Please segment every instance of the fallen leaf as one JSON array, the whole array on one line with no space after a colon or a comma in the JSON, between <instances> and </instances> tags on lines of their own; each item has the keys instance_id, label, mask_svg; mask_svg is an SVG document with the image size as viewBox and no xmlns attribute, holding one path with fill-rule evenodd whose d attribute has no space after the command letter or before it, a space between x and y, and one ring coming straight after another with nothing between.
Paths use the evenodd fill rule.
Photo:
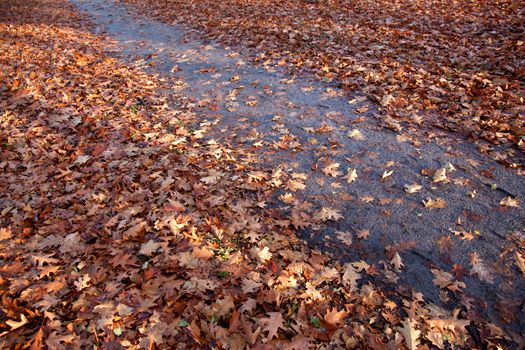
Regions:
<instances>
[{"instance_id":1,"label":"fallen leaf","mask_svg":"<svg viewBox=\"0 0 525 350\"><path fill-rule=\"evenodd\" d=\"M347 183L351 183L355 181L357 178L357 173L356 169L348 169L348 174L343 177L347 182Z\"/></svg>"},{"instance_id":2,"label":"fallen leaf","mask_svg":"<svg viewBox=\"0 0 525 350\"><path fill-rule=\"evenodd\" d=\"M11 327L11 331L15 330L23 326L29 322L24 314L21 314L21 319L20 321L16 321L10 320L9 319L5 321L6 324Z\"/></svg>"},{"instance_id":3,"label":"fallen leaf","mask_svg":"<svg viewBox=\"0 0 525 350\"><path fill-rule=\"evenodd\" d=\"M439 168L434 174L433 178L433 182L442 182L447 180L446 169L446 168L442 167L444 168Z\"/></svg>"},{"instance_id":4,"label":"fallen leaf","mask_svg":"<svg viewBox=\"0 0 525 350\"><path fill-rule=\"evenodd\" d=\"M515 255L516 263L518 267L525 276L525 259L523 255L519 252L515 252Z\"/></svg>"},{"instance_id":5,"label":"fallen leaf","mask_svg":"<svg viewBox=\"0 0 525 350\"><path fill-rule=\"evenodd\" d=\"M419 192L422 188L422 186L418 184L414 184L408 185L408 184L404 186L404 188L405 192L411 194Z\"/></svg>"},{"instance_id":6,"label":"fallen leaf","mask_svg":"<svg viewBox=\"0 0 525 350\"><path fill-rule=\"evenodd\" d=\"M382 173L382 178L383 180L389 177L393 174L394 171L392 170L388 171L384 171L383 175Z\"/></svg>"},{"instance_id":7,"label":"fallen leaf","mask_svg":"<svg viewBox=\"0 0 525 350\"><path fill-rule=\"evenodd\" d=\"M261 323L265 324L265 326L262 331L264 332L268 331L268 340L272 340L277 334L279 329L285 329L283 323L283 318L281 313L279 312L270 312L267 314L271 317L260 319Z\"/></svg>"},{"instance_id":8,"label":"fallen leaf","mask_svg":"<svg viewBox=\"0 0 525 350\"><path fill-rule=\"evenodd\" d=\"M427 200L423 200L423 203L426 208L433 209L441 209L445 208L446 203L445 203L444 199L440 198L433 199L429 198L425 199Z\"/></svg>"},{"instance_id":9,"label":"fallen leaf","mask_svg":"<svg viewBox=\"0 0 525 350\"><path fill-rule=\"evenodd\" d=\"M334 325L336 325L344 323L344 319L349 313L348 311L342 310L338 311L335 307L330 310L327 310L324 316L324 320L328 323Z\"/></svg>"},{"instance_id":10,"label":"fallen leaf","mask_svg":"<svg viewBox=\"0 0 525 350\"><path fill-rule=\"evenodd\" d=\"M517 198L513 198L509 196L507 196L501 200L499 204L503 206L512 207L519 207L519 201Z\"/></svg>"},{"instance_id":11,"label":"fallen leaf","mask_svg":"<svg viewBox=\"0 0 525 350\"><path fill-rule=\"evenodd\" d=\"M400 256L398 253L399 252L395 252L390 262L398 272L400 271L403 266L404 265Z\"/></svg>"},{"instance_id":12,"label":"fallen leaf","mask_svg":"<svg viewBox=\"0 0 525 350\"><path fill-rule=\"evenodd\" d=\"M154 253L158 251L161 246L161 244L152 240L150 240L147 242L142 244L140 249L139 252L139 253L147 256L151 256Z\"/></svg>"},{"instance_id":13,"label":"fallen leaf","mask_svg":"<svg viewBox=\"0 0 525 350\"><path fill-rule=\"evenodd\" d=\"M357 233L357 238L362 239L366 239L370 235L370 231L368 230L358 230Z\"/></svg>"},{"instance_id":14,"label":"fallen leaf","mask_svg":"<svg viewBox=\"0 0 525 350\"><path fill-rule=\"evenodd\" d=\"M407 318L401 322L404 327L395 327L403 336L406 344L409 350L413 350L417 349L417 348L420 343L420 339L421 331L415 329L416 322L411 319Z\"/></svg>"},{"instance_id":15,"label":"fallen leaf","mask_svg":"<svg viewBox=\"0 0 525 350\"><path fill-rule=\"evenodd\" d=\"M259 260L259 262L264 263L268 261L272 258L272 254L267 246L266 246L262 248L254 247L252 249L252 253L255 258Z\"/></svg>"},{"instance_id":16,"label":"fallen leaf","mask_svg":"<svg viewBox=\"0 0 525 350\"><path fill-rule=\"evenodd\" d=\"M364 138L364 137L361 131L357 129L352 129L354 130L349 131L347 135L350 138L352 138L356 140L363 140Z\"/></svg>"}]
</instances>

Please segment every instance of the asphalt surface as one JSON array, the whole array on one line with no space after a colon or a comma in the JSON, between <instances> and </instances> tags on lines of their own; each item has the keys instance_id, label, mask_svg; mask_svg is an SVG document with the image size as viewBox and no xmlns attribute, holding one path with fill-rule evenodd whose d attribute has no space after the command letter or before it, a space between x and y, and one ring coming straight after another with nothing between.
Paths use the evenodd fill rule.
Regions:
<instances>
[{"instance_id":1,"label":"asphalt surface","mask_svg":"<svg viewBox=\"0 0 525 350\"><path fill-rule=\"evenodd\" d=\"M116 42L112 54L160 76L180 78L181 83L172 88L187 98L200 125L208 128L205 138L236 147L249 149L257 154L254 164L263 169L281 168L289 173L304 174L305 190L289 191L299 203L309 202L313 208L329 207L338 209L343 216L341 220L301 230L300 234L309 244L343 261L361 259L380 268L391 266L386 247L395 245L404 264L398 285L421 292L429 301L440 304L439 290L432 282L431 268L435 267L449 272L456 263L464 269L465 295L487 304L486 314L498 325L516 331L525 329L525 316L511 324L501 322L497 304L513 305L517 311L525 305L525 281L513 259L517 239L525 240L525 178L480 154L475 145L456 135L437 130L422 129L419 133L392 130L387 127L377 106L358 93L350 95L333 85L304 76L292 76L283 69L263 65L254 65L241 48L225 48L217 43L200 39L197 33L179 24L164 24L149 18L122 4L104 0L72 0L75 5L90 16L97 32L105 33ZM346 176L348 168L357 169L357 180L349 184L340 176L332 178L321 170L333 162L340 164L339 170ZM500 206L500 201L509 195L521 199L520 207L514 208ZM445 200L443 209L427 209L422 202L428 198ZM448 182L433 182L434 171L446 166ZM405 192L404 185L421 184L421 192L410 194ZM349 232L352 243L348 244L338 238L339 231ZM480 257L477 269L470 263L474 251ZM360 240L356 234L369 229L369 237ZM450 245L438 245L438 241L450 235ZM363 138L349 137L352 130L359 130ZM456 301L452 300L441 305L453 307ZM394 172L383 180L383 173ZM276 200L276 207L286 205Z\"/></svg>"}]
</instances>

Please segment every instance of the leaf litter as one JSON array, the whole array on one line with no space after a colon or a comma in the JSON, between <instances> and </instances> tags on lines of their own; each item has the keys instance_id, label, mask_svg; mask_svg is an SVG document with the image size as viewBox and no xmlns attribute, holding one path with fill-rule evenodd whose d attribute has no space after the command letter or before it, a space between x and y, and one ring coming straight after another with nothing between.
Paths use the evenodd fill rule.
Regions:
<instances>
[{"instance_id":1,"label":"leaf litter","mask_svg":"<svg viewBox=\"0 0 525 350\"><path fill-rule=\"evenodd\" d=\"M6 1L1 4L0 14L17 13L12 24L1 23L2 33L7 33L0 58L5 86L0 100L2 131L2 215L0 223L2 313L0 317L0 346L8 349L18 344L35 349L106 348L172 348L183 343L190 347L248 348L381 347L455 346L469 348L480 346L466 328L473 325L485 343L493 346L521 340L517 334L508 334L489 321L477 318L469 312L449 312L427 302L417 293L400 294L366 278L379 273L390 279L396 274L387 265L381 271L361 261L341 265L299 241L285 216L260 204L279 187L285 188L294 180L293 191L299 190L306 176L298 175L285 184L275 180L272 173L252 167L249 151L203 142L204 130L193 130L191 107L180 103L181 96L166 97L157 93L165 82L105 55L106 41L85 32L87 26L64 0L40 1ZM450 297L459 295L465 283L456 281L452 274L435 269L436 286L446 290ZM342 215L336 208L324 207L303 219L317 224L340 220ZM477 274L490 279L481 261L475 256L470 258ZM397 271L402 269L401 247L393 251L391 263ZM343 175L336 162L325 167L326 176L335 177ZM348 169L347 182L356 180L356 171ZM371 232L362 229L356 236L365 240ZM522 265L523 254L516 252L516 262Z\"/></svg>"}]
</instances>

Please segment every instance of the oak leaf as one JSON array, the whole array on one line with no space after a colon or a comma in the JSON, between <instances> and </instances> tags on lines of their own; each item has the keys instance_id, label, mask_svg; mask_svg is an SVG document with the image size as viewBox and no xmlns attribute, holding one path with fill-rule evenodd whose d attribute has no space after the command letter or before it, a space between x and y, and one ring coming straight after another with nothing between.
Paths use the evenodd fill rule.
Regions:
<instances>
[{"instance_id":1,"label":"oak leaf","mask_svg":"<svg viewBox=\"0 0 525 350\"><path fill-rule=\"evenodd\" d=\"M404 265L400 256L398 252L395 252L390 262L398 272L400 271L403 266Z\"/></svg>"},{"instance_id":2,"label":"oak leaf","mask_svg":"<svg viewBox=\"0 0 525 350\"><path fill-rule=\"evenodd\" d=\"M337 310L336 306L330 310L327 310L325 315L324 316L324 320L328 323L333 325L337 325L343 323L344 321L344 317L348 316L348 311L343 310L337 311Z\"/></svg>"},{"instance_id":3,"label":"oak leaf","mask_svg":"<svg viewBox=\"0 0 525 350\"><path fill-rule=\"evenodd\" d=\"M270 312L267 314L271 317L261 319L260 322L266 325L263 329L262 331L264 332L268 331L268 340L271 340L277 335L279 328L285 330L283 322L283 318L281 313L279 312Z\"/></svg>"},{"instance_id":4,"label":"oak leaf","mask_svg":"<svg viewBox=\"0 0 525 350\"><path fill-rule=\"evenodd\" d=\"M140 249L139 252L139 253L144 255L149 256L158 251L161 246L161 244L152 240L150 240L147 242L142 244Z\"/></svg>"},{"instance_id":5,"label":"oak leaf","mask_svg":"<svg viewBox=\"0 0 525 350\"><path fill-rule=\"evenodd\" d=\"M335 209L326 207L322 207L319 211L314 214L314 219L320 221L326 221L330 220L335 221L342 219L344 217Z\"/></svg>"},{"instance_id":6,"label":"oak leaf","mask_svg":"<svg viewBox=\"0 0 525 350\"><path fill-rule=\"evenodd\" d=\"M418 184L414 184L408 185L407 183L404 187L405 192L411 194L418 192L422 189L422 186Z\"/></svg>"},{"instance_id":7,"label":"oak leaf","mask_svg":"<svg viewBox=\"0 0 525 350\"><path fill-rule=\"evenodd\" d=\"M421 331L415 329L416 322L411 319L407 318L401 322L404 327L395 327L403 336L405 340L405 344L406 344L409 350L415 350L420 343L420 339Z\"/></svg>"},{"instance_id":8,"label":"oak leaf","mask_svg":"<svg viewBox=\"0 0 525 350\"><path fill-rule=\"evenodd\" d=\"M353 169L349 168L348 170L348 174L343 177L347 182L348 183L350 183L354 182L357 178L357 173L356 169Z\"/></svg>"},{"instance_id":9,"label":"oak leaf","mask_svg":"<svg viewBox=\"0 0 525 350\"><path fill-rule=\"evenodd\" d=\"M521 253L516 251L515 254L515 256L516 264L523 274L525 275L525 258Z\"/></svg>"},{"instance_id":10,"label":"oak leaf","mask_svg":"<svg viewBox=\"0 0 525 350\"><path fill-rule=\"evenodd\" d=\"M325 175L333 177L337 177L343 174L342 173L342 172L338 170L340 166L340 164L338 163L331 163L322 170Z\"/></svg>"},{"instance_id":11,"label":"oak leaf","mask_svg":"<svg viewBox=\"0 0 525 350\"><path fill-rule=\"evenodd\" d=\"M501 200L499 204L503 206L512 207L519 207L520 204L519 199L510 197L509 195Z\"/></svg>"},{"instance_id":12,"label":"oak leaf","mask_svg":"<svg viewBox=\"0 0 525 350\"><path fill-rule=\"evenodd\" d=\"M442 182L447 180L446 169L446 168L442 167L444 168L439 168L434 174L433 178L433 182Z\"/></svg>"}]
</instances>

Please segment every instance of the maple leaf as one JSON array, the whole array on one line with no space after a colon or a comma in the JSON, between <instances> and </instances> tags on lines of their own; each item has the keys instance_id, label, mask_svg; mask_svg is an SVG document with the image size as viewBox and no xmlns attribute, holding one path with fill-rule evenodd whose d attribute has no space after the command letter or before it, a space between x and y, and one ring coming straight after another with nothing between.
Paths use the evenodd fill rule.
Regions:
<instances>
[{"instance_id":1,"label":"maple leaf","mask_svg":"<svg viewBox=\"0 0 525 350\"><path fill-rule=\"evenodd\" d=\"M259 321L264 324L265 324L265 326L262 331L264 332L268 331L268 340L272 340L277 334L279 329L285 330L283 322L283 318L281 313L279 312L268 312L270 313L266 313L270 316L267 318L263 318Z\"/></svg>"},{"instance_id":2,"label":"maple leaf","mask_svg":"<svg viewBox=\"0 0 525 350\"><path fill-rule=\"evenodd\" d=\"M420 339L421 331L414 328L416 324L414 320L407 318L401 322L404 327L395 327L403 336L406 344L409 350L415 350L420 343Z\"/></svg>"}]
</instances>

